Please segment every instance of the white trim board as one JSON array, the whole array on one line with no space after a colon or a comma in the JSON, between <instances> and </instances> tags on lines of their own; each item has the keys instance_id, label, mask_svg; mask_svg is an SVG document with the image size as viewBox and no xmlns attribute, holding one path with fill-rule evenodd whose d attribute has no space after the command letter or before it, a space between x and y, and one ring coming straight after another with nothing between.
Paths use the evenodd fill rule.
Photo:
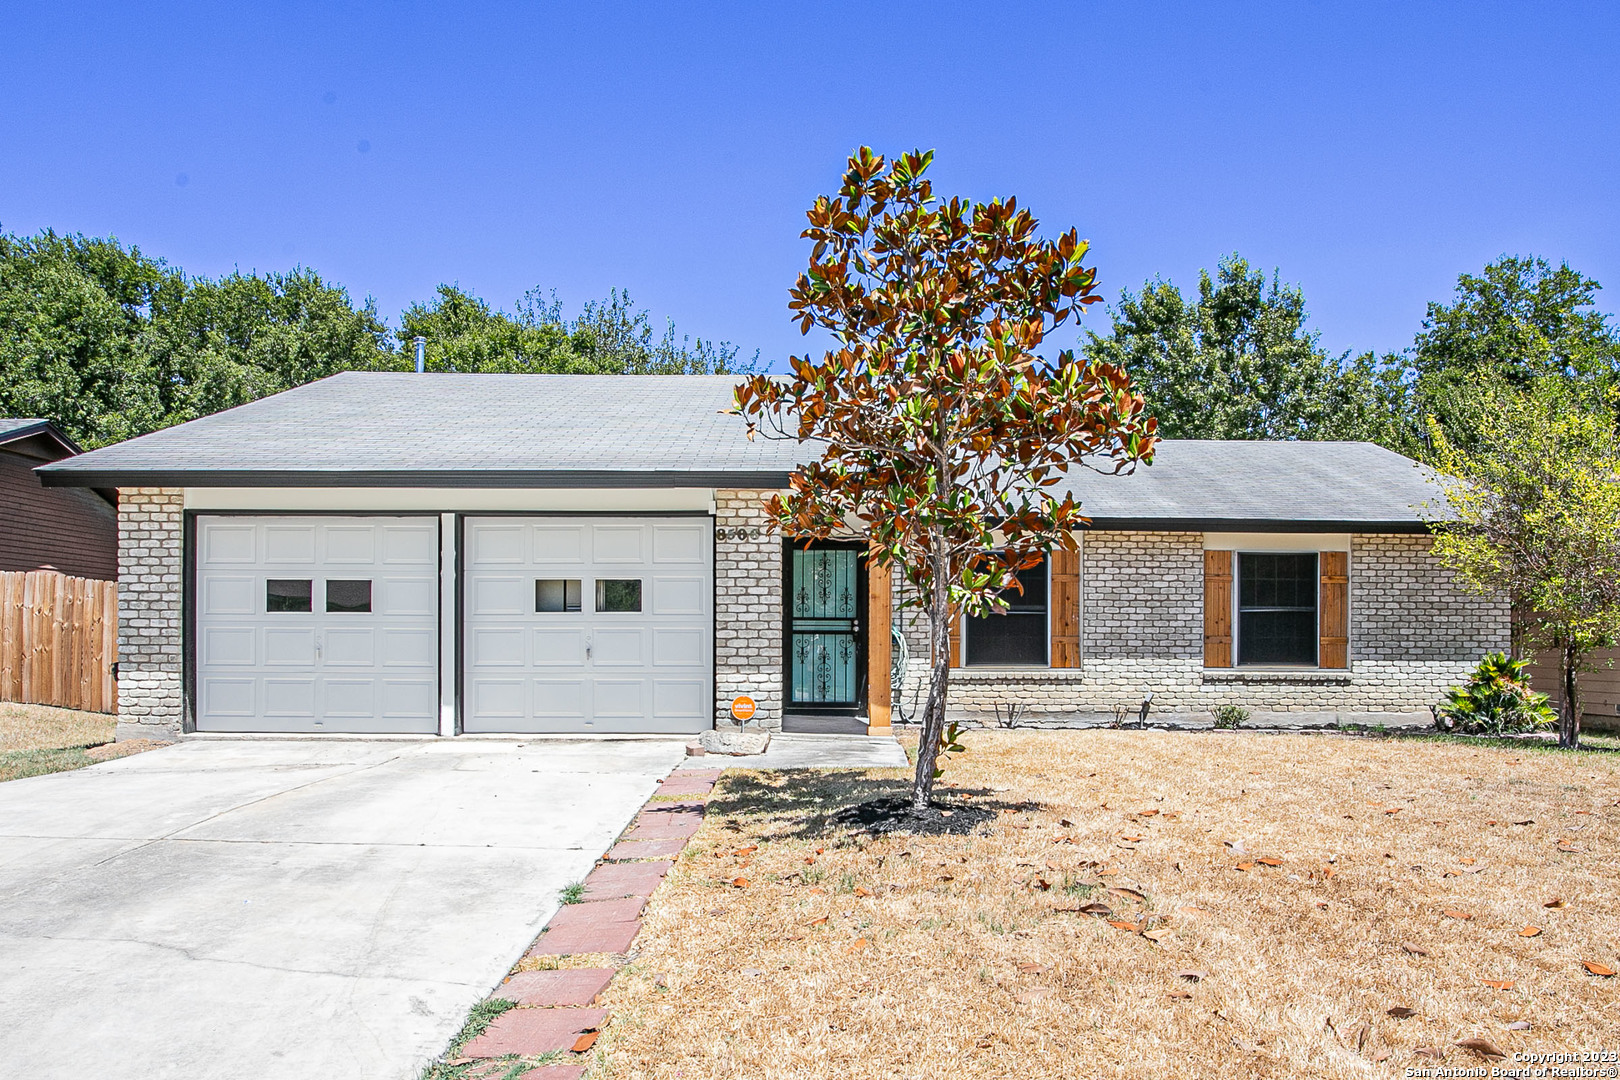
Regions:
<instances>
[{"instance_id":1,"label":"white trim board","mask_svg":"<svg viewBox=\"0 0 1620 1080\"><path fill-rule=\"evenodd\" d=\"M533 511L641 513L663 511L714 512L714 491L706 488L594 489L470 489L417 487L363 488L188 488L184 489L184 509L214 511L315 511L341 513L396 511L469 512Z\"/></svg>"},{"instance_id":2,"label":"white trim board","mask_svg":"<svg viewBox=\"0 0 1620 1080\"><path fill-rule=\"evenodd\" d=\"M1253 551L1337 551L1350 552L1350 534L1317 533L1204 533L1204 550Z\"/></svg>"}]
</instances>

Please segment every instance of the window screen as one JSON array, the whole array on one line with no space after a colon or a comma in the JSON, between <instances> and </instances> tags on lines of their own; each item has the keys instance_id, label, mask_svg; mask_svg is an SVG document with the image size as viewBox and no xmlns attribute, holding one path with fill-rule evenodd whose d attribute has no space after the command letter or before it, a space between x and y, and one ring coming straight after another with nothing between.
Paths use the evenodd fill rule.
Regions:
<instances>
[{"instance_id":1,"label":"window screen","mask_svg":"<svg viewBox=\"0 0 1620 1080\"><path fill-rule=\"evenodd\" d=\"M582 583L580 579L537 579L535 583L535 611L540 613L577 612L581 611L582 599Z\"/></svg>"},{"instance_id":2,"label":"window screen","mask_svg":"<svg viewBox=\"0 0 1620 1080\"><path fill-rule=\"evenodd\" d=\"M596 584L595 611L600 612L640 612L642 608L642 582L638 579L597 579Z\"/></svg>"},{"instance_id":3,"label":"window screen","mask_svg":"<svg viewBox=\"0 0 1620 1080\"><path fill-rule=\"evenodd\" d=\"M1038 565L1020 571L1016 576L1024 591L1009 590L1002 595L1009 605L1006 614L965 618L964 662L968 665L1006 665L1045 666L1048 662L1048 562L1044 557Z\"/></svg>"},{"instance_id":4,"label":"window screen","mask_svg":"<svg viewBox=\"0 0 1620 1080\"><path fill-rule=\"evenodd\" d=\"M1317 665L1317 651L1319 574L1317 553L1238 553L1238 664Z\"/></svg>"},{"instance_id":5,"label":"window screen","mask_svg":"<svg viewBox=\"0 0 1620 1080\"><path fill-rule=\"evenodd\" d=\"M372 580L335 580L329 579L326 583L326 611L345 613L369 613L372 609Z\"/></svg>"},{"instance_id":6,"label":"window screen","mask_svg":"<svg viewBox=\"0 0 1620 1080\"><path fill-rule=\"evenodd\" d=\"M312 612L312 581L308 579L268 579L266 583L266 612Z\"/></svg>"}]
</instances>

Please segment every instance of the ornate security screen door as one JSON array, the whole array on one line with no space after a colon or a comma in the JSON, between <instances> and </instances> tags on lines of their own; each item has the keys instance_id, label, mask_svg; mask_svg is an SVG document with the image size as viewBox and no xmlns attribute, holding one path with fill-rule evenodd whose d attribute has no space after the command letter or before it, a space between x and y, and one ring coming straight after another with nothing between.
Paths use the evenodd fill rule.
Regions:
<instances>
[{"instance_id":1,"label":"ornate security screen door","mask_svg":"<svg viewBox=\"0 0 1620 1080\"><path fill-rule=\"evenodd\" d=\"M808 550L796 547L790 553L789 639L790 705L817 709L855 707L860 689L859 607L861 583L859 552L857 548L815 548Z\"/></svg>"}]
</instances>

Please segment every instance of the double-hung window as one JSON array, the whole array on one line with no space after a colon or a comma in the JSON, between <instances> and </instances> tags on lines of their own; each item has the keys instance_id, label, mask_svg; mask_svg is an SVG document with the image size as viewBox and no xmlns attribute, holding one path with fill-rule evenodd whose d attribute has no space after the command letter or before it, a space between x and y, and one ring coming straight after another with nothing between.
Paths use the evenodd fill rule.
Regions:
<instances>
[{"instance_id":1,"label":"double-hung window","mask_svg":"<svg viewBox=\"0 0 1620 1080\"><path fill-rule=\"evenodd\" d=\"M964 619L964 661L967 666L1046 666L1049 661L1048 638L1049 619L1048 612L1049 578L1047 557L1043 556L1039 563L1018 572L1016 576L1023 589L1010 588L1001 595L1008 605L1006 613Z\"/></svg>"},{"instance_id":2,"label":"double-hung window","mask_svg":"<svg viewBox=\"0 0 1620 1080\"><path fill-rule=\"evenodd\" d=\"M1242 665L1318 665L1318 606L1319 578L1317 553L1265 552L1238 552L1237 557L1237 664Z\"/></svg>"}]
</instances>

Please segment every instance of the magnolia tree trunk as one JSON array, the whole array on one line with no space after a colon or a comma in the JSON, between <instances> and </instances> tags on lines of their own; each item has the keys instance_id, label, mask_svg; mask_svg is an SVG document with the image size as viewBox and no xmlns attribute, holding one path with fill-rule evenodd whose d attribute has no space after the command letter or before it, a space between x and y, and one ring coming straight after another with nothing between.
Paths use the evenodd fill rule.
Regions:
<instances>
[{"instance_id":1,"label":"magnolia tree trunk","mask_svg":"<svg viewBox=\"0 0 1620 1080\"><path fill-rule=\"evenodd\" d=\"M1581 657L1573 644L1566 643L1560 651L1560 674L1562 682L1562 699L1559 726L1559 743L1561 747L1575 748L1579 747L1581 718L1579 689L1577 674Z\"/></svg>"},{"instance_id":2,"label":"magnolia tree trunk","mask_svg":"<svg viewBox=\"0 0 1620 1080\"><path fill-rule=\"evenodd\" d=\"M929 690L923 712L912 796L913 810L922 811L930 805L937 759L943 732L949 676L951 615L946 567L935 565L932 594L929 599L930 667Z\"/></svg>"}]
</instances>

